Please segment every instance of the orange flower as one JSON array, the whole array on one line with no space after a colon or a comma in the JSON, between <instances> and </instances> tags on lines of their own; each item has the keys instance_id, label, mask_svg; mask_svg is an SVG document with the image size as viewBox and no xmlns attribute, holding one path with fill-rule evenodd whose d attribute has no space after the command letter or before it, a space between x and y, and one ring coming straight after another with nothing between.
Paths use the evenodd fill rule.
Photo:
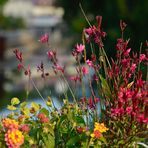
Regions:
<instances>
[{"instance_id":1,"label":"orange flower","mask_svg":"<svg viewBox=\"0 0 148 148\"><path fill-rule=\"evenodd\" d=\"M13 119L8 118L4 118L2 121L2 123L5 128L12 129L18 129L19 125L18 126L18 122Z\"/></svg>"},{"instance_id":2,"label":"orange flower","mask_svg":"<svg viewBox=\"0 0 148 148\"><path fill-rule=\"evenodd\" d=\"M95 122L95 126L94 130L97 130L101 133L105 132L109 129L105 127L104 123L99 123Z\"/></svg>"},{"instance_id":3,"label":"orange flower","mask_svg":"<svg viewBox=\"0 0 148 148\"><path fill-rule=\"evenodd\" d=\"M101 134L105 132L109 129L105 127L104 123L99 123L95 122L95 127L93 133L91 135L92 138L99 138L103 135Z\"/></svg>"},{"instance_id":4,"label":"orange flower","mask_svg":"<svg viewBox=\"0 0 148 148\"><path fill-rule=\"evenodd\" d=\"M23 137L22 132L16 129L9 129L5 135L5 140L6 144L8 147L9 148L20 148L20 147L24 142L24 135Z\"/></svg>"},{"instance_id":5,"label":"orange flower","mask_svg":"<svg viewBox=\"0 0 148 148\"><path fill-rule=\"evenodd\" d=\"M94 131L91 135L92 138L94 138L94 137L99 139L102 135L101 132L97 131L99 130L94 130Z\"/></svg>"}]
</instances>

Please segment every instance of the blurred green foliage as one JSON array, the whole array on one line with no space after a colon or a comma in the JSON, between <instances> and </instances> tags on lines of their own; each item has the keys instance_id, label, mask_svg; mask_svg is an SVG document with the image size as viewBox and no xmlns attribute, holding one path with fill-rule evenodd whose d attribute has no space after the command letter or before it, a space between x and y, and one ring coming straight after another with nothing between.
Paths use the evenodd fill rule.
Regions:
<instances>
[{"instance_id":1,"label":"blurred green foliage","mask_svg":"<svg viewBox=\"0 0 148 148\"><path fill-rule=\"evenodd\" d=\"M120 32L119 23L120 19L124 20L127 24L127 28L125 32L125 37L126 39L130 38L130 44L129 46L138 51L141 43L142 41L144 44L147 39L148 35L148 30L147 28L148 24L148 20L147 18L148 14L148 10L147 8L148 4L148 0L112 0L114 1L108 0L90 0L92 1L86 0L58 0L56 4L61 6L65 9L65 13L64 18L73 32L72 33L76 32L77 34L81 32L82 32L83 27L84 27L88 26L87 22L86 22L84 17L79 6L79 3L81 3L84 10L87 16L92 24L95 19L95 16L100 15L104 16L103 17L103 22L102 26L104 31L107 32L107 37L105 41L105 47L108 51L108 54L113 55L114 55L114 48L116 43L116 39L120 37ZM78 42L80 38L77 38Z\"/></svg>"},{"instance_id":2,"label":"blurred green foliage","mask_svg":"<svg viewBox=\"0 0 148 148\"><path fill-rule=\"evenodd\" d=\"M3 5L9 0L0 0L0 30L7 30L21 28L25 26L23 20L20 18L15 18L8 16L4 16L2 11L3 9Z\"/></svg>"},{"instance_id":3,"label":"blurred green foliage","mask_svg":"<svg viewBox=\"0 0 148 148\"><path fill-rule=\"evenodd\" d=\"M8 0L0 0L0 6L4 5Z\"/></svg>"}]
</instances>

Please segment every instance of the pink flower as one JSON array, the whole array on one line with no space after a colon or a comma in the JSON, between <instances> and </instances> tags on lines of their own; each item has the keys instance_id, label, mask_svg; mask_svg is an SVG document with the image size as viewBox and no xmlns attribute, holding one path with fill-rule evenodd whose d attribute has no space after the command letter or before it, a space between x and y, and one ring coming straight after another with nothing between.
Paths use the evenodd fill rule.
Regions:
<instances>
[{"instance_id":1,"label":"pink flower","mask_svg":"<svg viewBox=\"0 0 148 148\"><path fill-rule=\"evenodd\" d=\"M20 148L21 146L24 142L24 137L22 133L22 132L17 129L10 129L6 132L5 136L5 140L6 144L8 147L9 148Z\"/></svg>"},{"instance_id":2,"label":"pink flower","mask_svg":"<svg viewBox=\"0 0 148 148\"><path fill-rule=\"evenodd\" d=\"M130 68L130 71L133 73L135 71L136 67L137 67L135 63L133 63Z\"/></svg>"},{"instance_id":3,"label":"pink flower","mask_svg":"<svg viewBox=\"0 0 148 148\"><path fill-rule=\"evenodd\" d=\"M112 108L111 111L111 115L114 116L119 116L123 114L124 113L124 109L122 108Z\"/></svg>"},{"instance_id":4,"label":"pink flower","mask_svg":"<svg viewBox=\"0 0 148 148\"><path fill-rule=\"evenodd\" d=\"M146 60L146 55L144 54L140 54L140 55L139 59L141 63L143 61Z\"/></svg>"},{"instance_id":5,"label":"pink flower","mask_svg":"<svg viewBox=\"0 0 148 148\"><path fill-rule=\"evenodd\" d=\"M19 71L24 68L23 64L18 64L17 68L18 68Z\"/></svg>"},{"instance_id":6,"label":"pink flower","mask_svg":"<svg viewBox=\"0 0 148 148\"><path fill-rule=\"evenodd\" d=\"M88 60L86 60L86 62L91 68L93 65L92 60L91 62L88 58Z\"/></svg>"},{"instance_id":7,"label":"pink flower","mask_svg":"<svg viewBox=\"0 0 148 148\"><path fill-rule=\"evenodd\" d=\"M55 54L54 53L53 51L48 51L47 54L49 59L53 59Z\"/></svg>"},{"instance_id":8,"label":"pink flower","mask_svg":"<svg viewBox=\"0 0 148 148\"><path fill-rule=\"evenodd\" d=\"M45 34L41 36L39 40L41 43L47 43L49 38L49 35L47 34Z\"/></svg>"},{"instance_id":9,"label":"pink flower","mask_svg":"<svg viewBox=\"0 0 148 148\"><path fill-rule=\"evenodd\" d=\"M81 44L77 45L79 44L76 45L76 51L79 53L83 53L81 52L85 49L85 45Z\"/></svg>"},{"instance_id":10,"label":"pink flower","mask_svg":"<svg viewBox=\"0 0 148 148\"><path fill-rule=\"evenodd\" d=\"M54 67L53 67L56 72L58 71L62 71L60 72L64 73L64 68L61 66L57 64L56 63Z\"/></svg>"},{"instance_id":11,"label":"pink flower","mask_svg":"<svg viewBox=\"0 0 148 148\"><path fill-rule=\"evenodd\" d=\"M146 118L145 119L144 114L139 114L137 117L137 121L141 123L146 123L147 125L148 122L148 118Z\"/></svg>"},{"instance_id":12,"label":"pink flower","mask_svg":"<svg viewBox=\"0 0 148 148\"><path fill-rule=\"evenodd\" d=\"M49 121L49 120L45 114L43 113L39 113L37 116L37 117L40 121L42 123L48 123Z\"/></svg>"},{"instance_id":13,"label":"pink flower","mask_svg":"<svg viewBox=\"0 0 148 148\"><path fill-rule=\"evenodd\" d=\"M20 128L22 132L28 133L30 130L29 126L27 124L23 124L23 126L22 124Z\"/></svg>"},{"instance_id":14,"label":"pink flower","mask_svg":"<svg viewBox=\"0 0 148 148\"><path fill-rule=\"evenodd\" d=\"M49 120L46 116L45 118L41 118L40 121L43 123L48 123L49 121Z\"/></svg>"},{"instance_id":15,"label":"pink flower","mask_svg":"<svg viewBox=\"0 0 148 148\"><path fill-rule=\"evenodd\" d=\"M127 107L126 109L126 113L129 114L131 114L132 110L132 107Z\"/></svg>"},{"instance_id":16,"label":"pink flower","mask_svg":"<svg viewBox=\"0 0 148 148\"><path fill-rule=\"evenodd\" d=\"M80 81L80 77L78 76L72 76L71 75L70 80L75 81L75 82Z\"/></svg>"},{"instance_id":17,"label":"pink flower","mask_svg":"<svg viewBox=\"0 0 148 148\"><path fill-rule=\"evenodd\" d=\"M82 72L85 76L86 75L89 73L87 68L86 67L82 67Z\"/></svg>"},{"instance_id":18,"label":"pink flower","mask_svg":"<svg viewBox=\"0 0 148 148\"><path fill-rule=\"evenodd\" d=\"M128 49L124 52L124 56L129 56L129 54L131 50L131 48Z\"/></svg>"},{"instance_id":19,"label":"pink flower","mask_svg":"<svg viewBox=\"0 0 148 148\"><path fill-rule=\"evenodd\" d=\"M87 28L84 30L87 35L91 36L92 35L94 31L93 27L88 27L90 28Z\"/></svg>"},{"instance_id":20,"label":"pink flower","mask_svg":"<svg viewBox=\"0 0 148 148\"><path fill-rule=\"evenodd\" d=\"M8 118L4 118L2 121L3 127L9 129L18 129L19 126L17 121L13 119Z\"/></svg>"},{"instance_id":21,"label":"pink flower","mask_svg":"<svg viewBox=\"0 0 148 148\"><path fill-rule=\"evenodd\" d=\"M23 58L22 57L22 52L21 52L17 49L16 49L13 51L17 59L18 60L20 61L18 62L22 62Z\"/></svg>"}]
</instances>

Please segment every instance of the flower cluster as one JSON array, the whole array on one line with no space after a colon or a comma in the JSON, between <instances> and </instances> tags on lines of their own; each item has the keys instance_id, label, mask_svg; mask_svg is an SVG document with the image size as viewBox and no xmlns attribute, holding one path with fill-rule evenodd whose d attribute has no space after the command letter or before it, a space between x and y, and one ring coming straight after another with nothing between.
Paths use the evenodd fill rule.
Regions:
<instances>
[{"instance_id":1,"label":"flower cluster","mask_svg":"<svg viewBox=\"0 0 148 148\"><path fill-rule=\"evenodd\" d=\"M103 124L105 123L99 123L95 122L95 126L92 134L91 135L92 138L97 138L97 139L101 137L103 135L101 134L105 132L110 129L106 128L107 127Z\"/></svg>"},{"instance_id":2,"label":"flower cluster","mask_svg":"<svg viewBox=\"0 0 148 148\"><path fill-rule=\"evenodd\" d=\"M37 117L40 121L42 123L48 123L49 122L49 118L43 113L39 113L37 116Z\"/></svg>"},{"instance_id":3,"label":"flower cluster","mask_svg":"<svg viewBox=\"0 0 148 148\"><path fill-rule=\"evenodd\" d=\"M24 142L24 137L21 131L20 131L16 129L11 129L10 131L9 129L5 135L5 138L6 144L8 147L9 148L19 148Z\"/></svg>"},{"instance_id":4,"label":"flower cluster","mask_svg":"<svg viewBox=\"0 0 148 148\"><path fill-rule=\"evenodd\" d=\"M8 147L9 148L16 148L14 147L19 148L24 142L24 137L21 131L17 129L19 128L19 126L18 122L13 119L8 118L4 118L2 121L3 126L6 130L5 137L6 144Z\"/></svg>"}]
</instances>

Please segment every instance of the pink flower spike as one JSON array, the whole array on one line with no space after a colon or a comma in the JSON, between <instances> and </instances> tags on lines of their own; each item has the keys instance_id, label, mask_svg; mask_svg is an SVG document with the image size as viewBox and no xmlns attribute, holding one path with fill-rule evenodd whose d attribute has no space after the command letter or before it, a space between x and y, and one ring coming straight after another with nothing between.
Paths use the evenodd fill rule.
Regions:
<instances>
[{"instance_id":1,"label":"pink flower spike","mask_svg":"<svg viewBox=\"0 0 148 148\"><path fill-rule=\"evenodd\" d=\"M82 67L82 72L85 76L86 75L89 73L87 68L86 67Z\"/></svg>"},{"instance_id":2,"label":"pink flower spike","mask_svg":"<svg viewBox=\"0 0 148 148\"><path fill-rule=\"evenodd\" d=\"M76 51L79 53L83 53L81 52L84 51L85 47L86 46L82 44L78 45L77 43L76 47Z\"/></svg>"},{"instance_id":3,"label":"pink flower spike","mask_svg":"<svg viewBox=\"0 0 148 148\"><path fill-rule=\"evenodd\" d=\"M45 34L41 36L39 40L41 43L47 43L49 38L49 35L47 34Z\"/></svg>"}]
</instances>

